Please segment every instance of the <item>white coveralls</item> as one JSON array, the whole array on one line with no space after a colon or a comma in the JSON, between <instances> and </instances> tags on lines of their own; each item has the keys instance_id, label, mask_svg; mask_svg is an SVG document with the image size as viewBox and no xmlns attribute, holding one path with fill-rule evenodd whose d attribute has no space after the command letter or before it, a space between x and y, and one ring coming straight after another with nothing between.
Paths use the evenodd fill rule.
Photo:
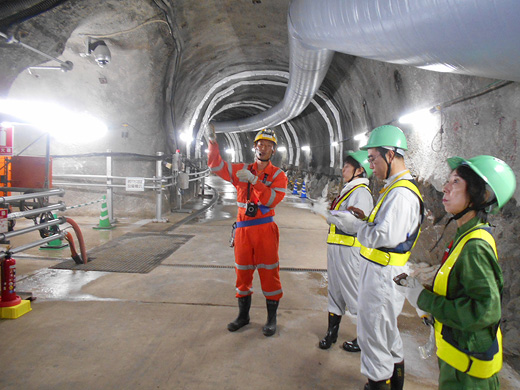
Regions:
<instances>
[{"instance_id":1,"label":"white coveralls","mask_svg":"<svg viewBox=\"0 0 520 390\"><path fill-rule=\"evenodd\" d=\"M393 280L395 276L408 271L408 266L384 266L364 259L360 263L359 294L358 303L358 342L361 349L361 373L373 381L382 381L392 377L395 363L401 363L404 359L404 354L402 341L397 324L397 319L403 307L405 297L399 293ZM404 242L418 230L421 220L421 211L419 198L410 189L399 187L391 190L386 197L377 214L373 223L364 223L357 232L358 239L362 245L368 248L393 248ZM390 186L403 171L389 177L386 181L386 187ZM411 174L407 173L398 179L412 179Z\"/></svg>"},{"instance_id":2,"label":"white coveralls","mask_svg":"<svg viewBox=\"0 0 520 390\"><path fill-rule=\"evenodd\" d=\"M328 300L328 311L342 317L346 309L353 315L357 314L358 285L360 256L359 252L361 248L329 243L327 247ZM368 216L373 207L373 199L369 190L365 187L359 187L352 192L348 198L341 203L338 210L338 214L329 217L328 220L338 227L341 230L346 232L347 228L343 225L342 214L351 213L346 211L347 207L352 206L359 208ZM343 196L356 186L363 184L368 186L369 180L365 178L357 178L345 184L340 193L339 198ZM363 224L365 223L359 220L359 226Z\"/></svg>"}]
</instances>

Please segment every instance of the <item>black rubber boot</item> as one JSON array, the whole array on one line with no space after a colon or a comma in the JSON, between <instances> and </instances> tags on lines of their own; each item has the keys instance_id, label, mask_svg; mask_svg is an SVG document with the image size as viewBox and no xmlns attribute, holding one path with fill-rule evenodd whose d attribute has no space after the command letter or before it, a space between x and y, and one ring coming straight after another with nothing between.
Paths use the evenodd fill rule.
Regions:
<instances>
[{"instance_id":1,"label":"black rubber boot","mask_svg":"<svg viewBox=\"0 0 520 390\"><path fill-rule=\"evenodd\" d=\"M404 360L403 362L394 364L394 369L393 374L391 380L391 390L403 390L404 382L405 371L404 366Z\"/></svg>"},{"instance_id":2,"label":"black rubber boot","mask_svg":"<svg viewBox=\"0 0 520 390\"><path fill-rule=\"evenodd\" d=\"M249 312L251 304L251 295L246 296L238 298L239 314L237 318L232 322L227 325L229 332L233 332L241 328L246 325L250 322Z\"/></svg>"},{"instance_id":3,"label":"black rubber boot","mask_svg":"<svg viewBox=\"0 0 520 390\"><path fill-rule=\"evenodd\" d=\"M364 390L391 390L391 380L389 379L381 381L373 381L369 379L368 380L364 387Z\"/></svg>"},{"instance_id":4,"label":"black rubber boot","mask_svg":"<svg viewBox=\"0 0 520 390\"><path fill-rule=\"evenodd\" d=\"M272 300L266 299L266 301L268 316L267 321L262 330L264 335L268 337L274 335L276 331L276 324L277 310L279 303L279 301Z\"/></svg>"},{"instance_id":5,"label":"black rubber boot","mask_svg":"<svg viewBox=\"0 0 520 390\"><path fill-rule=\"evenodd\" d=\"M337 315L329 312L328 319L328 329L327 333L323 339L319 343L319 349L329 349L333 343L337 342L339 326L342 316Z\"/></svg>"},{"instance_id":6,"label":"black rubber boot","mask_svg":"<svg viewBox=\"0 0 520 390\"><path fill-rule=\"evenodd\" d=\"M357 339L358 338L356 338L351 341L347 341L343 343L343 349L349 352L360 352L361 350L358 344Z\"/></svg>"}]
</instances>

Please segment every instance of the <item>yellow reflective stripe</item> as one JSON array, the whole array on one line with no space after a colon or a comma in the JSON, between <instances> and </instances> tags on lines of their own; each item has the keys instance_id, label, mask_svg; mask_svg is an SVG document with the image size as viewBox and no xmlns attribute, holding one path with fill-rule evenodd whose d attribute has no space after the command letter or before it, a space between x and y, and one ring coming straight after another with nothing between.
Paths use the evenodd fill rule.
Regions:
<instances>
[{"instance_id":1,"label":"yellow reflective stripe","mask_svg":"<svg viewBox=\"0 0 520 390\"><path fill-rule=\"evenodd\" d=\"M436 353L439 358L458 370L471 376L484 379L492 376L500 371L503 363L502 350L502 335L500 326L497 331L497 341L499 346L499 350L495 355L492 360L488 361L478 359L463 352L444 340L442 333L443 324L435 320L435 334L437 349Z\"/></svg>"},{"instance_id":2,"label":"yellow reflective stripe","mask_svg":"<svg viewBox=\"0 0 520 390\"><path fill-rule=\"evenodd\" d=\"M439 295L446 296L448 279L449 274L460 254L460 253L467 242L472 239L481 239L487 242L492 248L497 259L498 257L495 241L492 235L487 231L481 228L485 224L479 224L459 239L435 277L433 291Z\"/></svg>"},{"instance_id":3,"label":"yellow reflective stripe","mask_svg":"<svg viewBox=\"0 0 520 390\"><path fill-rule=\"evenodd\" d=\"M327 243L343 245L351 247L361 247L361 245L357 239L357 237L345 234L340 234L336 233L336 224L331 224L329 229L329 233L327 239ZM340 205L353 193L356 188L364 187L370 191L369 187L364 184L359 184L346 193L339 202L335 205L334 210L339 210Z\"/></svg>"},{"instance_id":4,"label":"yellow reflective stripe","mask_svg":"<svg viewBox=\"0 0 520 390\"><path fill-rule=\"evenodd\" d=\"M437 356L451 366L460 371L466 373L471 376L484 379L492 376L501 370L503 361L502 352L502 336L500 326L496 335L499 348L498 352L494 356L492 360L488 361L478 359L461 351L446 341L442 335L443 325L440 321L435 321L435 334L437 349ZM434 280L433 291L442 296L447 296L447 286L450 273L466 243L472 239L480 239L486 241L492 248L497 259L498 258L495 240L489 232L482 228L486 224L479 224L459 239L446 260L439 270Z\"/></svg>"},{"instance_id":5,"label":"yellow reflective stripe","mask_svg":"<svg viewBox=\"0 0 520 390\"><path fill-rule=\"evenodd\" d=\"M384 266L390 265L395 266L402 266L406 264L410 256L411 252L402 253L388 252L373 248L367 248L361 245L360 253L362 256L369 260Z\"/></svg>"},{"instance_id":6,"label":"yellow reflective stripe","mask_svg":"<svg viewBox=\"0 0 520 390\"><path fill-rule=\"evenodd\" d=\"M421 201L424 201L417 187L413 183L406 179L402 179L395 182L388 188L380 198L378 202L372 211L368 218L368 222L373 222L377 213L379 210L384 200L391 190L398 187L403 187L407 188L411 190L419 197Z\"/></svg>"},{"instance_id":7,"label":"yellow reflective stripe","mask_svg":"<svg viewBox=\"0 0 520 390\"><path fill-rule=\"evenodd\" d=\"M404 266L407 262L422 230L420 228L411 249L405 253L386 252L375 248L368 248L361 246L360 254L367 259L384 266L388 265L397 266ZM403 187L410 189L418 196L421 201L423 201L422 197L417 187L413 183L406 179L402 179L394 182L383 194L369 216L367 222L372 223L375 219L376 215L389 192L394 188Z\"/></svg>"},{"instance_id":8,"label":"yellow reflective stripe","mask_svg":"<svg viewBox=\"0 0 520 390\"><path fill-rule=\"evenodd\" d=\"M364 187L370 192L370 190L368 186L364 184L360 184L353 187L353 188L344 195L343 196L341 200L335 205L334 210L339 210L340 205L354 192L357 188Z\"/></svg>"},{"instance_id":9,"label":"yellow reflective stripe","mask_svg":"<svg viewBox=\"0 0 520 390\"><path fill-rule=\"evenodd\" d=\"M335 244L347 246L352 247L361 247L361 245L357 238L353 236L333 233L331 228L331 232L328 235L327 239L327 243L331 244ZM332 229L332 224L331 227Z\"/></svg>"}]
</instances>

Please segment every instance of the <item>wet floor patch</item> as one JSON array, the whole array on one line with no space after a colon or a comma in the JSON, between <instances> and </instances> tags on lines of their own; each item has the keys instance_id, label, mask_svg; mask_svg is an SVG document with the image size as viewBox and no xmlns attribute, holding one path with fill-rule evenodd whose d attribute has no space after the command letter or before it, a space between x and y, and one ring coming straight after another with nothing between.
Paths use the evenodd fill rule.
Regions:
<instances>
[{"instance_id":1,"label":"wet floor patch","mask_svg":"<svg viewBox=\"0 0 520 390\"><path fill-rule=\"evenodd\" d=\"M128 233L120 237L88 252L89 262L86 264L77 264L72 260L68 260L52 267L52 269L66 269L86 271L97 271L131 273L148 273L160 264L163 260L169 256L193 237L193 235L169 234L139 233Z\"/></svg>"},{"instance_id":2,"label":"wet floor patch","mask_svg":"<svg viewBox=\"0 0 520 390\"><path fill-rule=\"evenodd\" d=\"M308 278L313 281L318 282L317 294L321 295L322 296L328 296L328 285L326 275L326 271L324 272L312 272L308 274Z\"/></svg>"},{"instance_id":3,"label":"wet floor patch","mask_svg":"<svg viewBox=\"0 0 520 390\"><path fill-rule=\"evenodd\" d=\"M82 288L89 283L107 274L106 272L86 272L66 270L43 269L32 275L17 281L17 291L30 291L31 296L37 299L52 300L62 300L87 301L100 300L98 301L117 300L110 298L101 298L88 294L81 293Z\"/></svg>"}]
</instances>

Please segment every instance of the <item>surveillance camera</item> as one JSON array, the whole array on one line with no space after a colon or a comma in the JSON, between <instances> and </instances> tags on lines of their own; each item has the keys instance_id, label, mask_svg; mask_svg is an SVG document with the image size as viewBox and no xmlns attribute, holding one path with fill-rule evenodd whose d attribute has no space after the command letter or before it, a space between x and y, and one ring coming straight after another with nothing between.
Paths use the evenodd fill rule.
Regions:
<instances>
[{"instance_id":1,"label":"surveillance camera","mask_svg":"<svg viewBox=\"0 0 520 390\"><path fill-rule=\"evenodd\" d=\"M93 54L95 60L100 67L104 67L110 63L111 59L111 54L109 49L104 41L100 40L89 44L89 54Z\"/></svg>"}]
</instances>

